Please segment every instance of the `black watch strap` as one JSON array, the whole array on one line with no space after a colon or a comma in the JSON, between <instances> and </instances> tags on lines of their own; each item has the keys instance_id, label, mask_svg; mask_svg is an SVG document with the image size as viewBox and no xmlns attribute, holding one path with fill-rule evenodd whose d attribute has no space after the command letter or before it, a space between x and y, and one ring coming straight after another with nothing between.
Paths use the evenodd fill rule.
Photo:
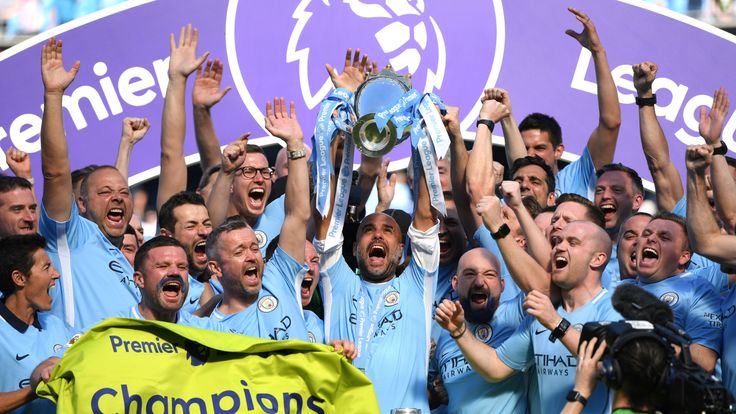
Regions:
<instances>
[{"instance_id":1,"label":"black watch strap","mask_svg":"<svg viewBox=\"0 0 736 414\"><path fill-rule=\"evenodd\" d=\"M657 98L656 94L653 94L652 97L646 98L642 98L637 96L635 99L635 103L640 107L647 106L654 106L657 102Z\"/></svg>"},{"instance_id":2,"label":"black watch strap","mask_svg":"<svg viewBox=\"0 0 736 414\"><path fill-rule=\"evenodd\" d=\"M549 337L549 341L553 343L558 339L561 339L565 334L570 326L570 322L567 319L563 318L562 319L557 326L551 333Z\"/></svg>"},{"instance_id":3,"label":"black watch strap","mask_svg":"<svg viewBox=\"0 0 736 414\"><path fill-rule=\"evenodd\" d=\"M477 128L481 125L486 125L489 129L491 133L493 132L495 124L494 122L488 119L479 119L476 124L476 128Z\"/></svg>"},{"instance_id":4,"label":"black watch strap","mask_svg":"<svg viewBox=\"0 0 736 414\"><path fill-rule=\"evenodd\" d=\"M728 147L727 146L723 140L720 141L721 145L713 150L713 155L726 155L728 151Z\"/></svg>"},{"instance_id":5,"label":"black watch strap","mask_svg":"<svg viewBox=\"0 0 736 414\"><path fill-rule=\"evenodd\" d=\"M505 223L498 228L498 229L495 233L491 233L492 238L495 240L501 239L505 237L509 234L510 234L510 230L509 226Z\"/></svg>"},{"instance_id":6,"label":"black watch strap","mask_svg":"<svg viewBox=\"0 0 736 414\"><path fill-rule=\"evenodd\" d=\"M584 406L586 406L588 399L582 396L582 395L579 391L575 390L571 390L567 395L566 397L567 401L572 402L579 402Z\"/></svg>"}]
</instances>

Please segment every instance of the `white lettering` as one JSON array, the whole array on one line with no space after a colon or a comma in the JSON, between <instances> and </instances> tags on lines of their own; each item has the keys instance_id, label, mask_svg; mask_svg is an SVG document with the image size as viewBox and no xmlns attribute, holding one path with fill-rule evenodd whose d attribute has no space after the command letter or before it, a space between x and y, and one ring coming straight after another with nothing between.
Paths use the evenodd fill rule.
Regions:
<instances>
[{"instance_id":1,"label":"white lettering","mask_svg":"<svg viewBox=\"0 0 736 414\"><path fill-rule=\"evenodd\" d=\"M618 97L620 104L630 104L635 103L636 91L633 81L633 70L631 65L620 65L611 72L615 84L617 87ZM632 93L622 93L621 89L625 90Z\"/></svg>"},{"instance_id":2,"label":"white lettering","mask_svg":"<svg viewBox=\"0 0 736 414\"><path fill-rule=\"evenodd\" d=\"M675 132L675 136L682 142L687 145L694 145L704 143L704 140L700 137L698 132L699 126L699 107L704 106L711 107L713 102L713 97L706 95L696 95L687 102L683 111L683 119L687 127L695 133L695 135L691 135L682 128Z\"/></svg>"},{"instance_id":3,"label":"white lettering","mask_svg":"<svg viewBox=\"0 0 736 414\"><path fill-rule=\"evenodd\" d=\"M24 114L14 119L10 127L10 138L16 148L27 153L32 153L40 151L41 145L39 136L41 128L41 118L34 114ZM39 138L33 141L31 141L34 137ZM5 136L3 131L3 135L0 139Z\"/></svg>"},{"instance_id":4,"label":"white lettering","mask_svg":"<svg viewBox=\"0 0 736 414\"><path fill-rule=\"evenodd\" d=\"M74 90L70 96L64 95L62 99L62 106L67 109L77 130L85 129L88 125L79 105L81 99L86 99L90 104L96 115L98 120L106 119L109 116L106 108L98 92L92 87L87 85L83 85Z\"/></svg>"},{"instance_id":5,"label":"white lettering","mask_svg":"<svg viewBox=\"0 0 736 414\"><path fill-rule=\"evenodd\" d=\"M154 72L159 85L161 96L165 96L166 91L168 84L168 75L169 57L165 58L154 61L153 64Z\"/></svg>"},{"instance_id":6,"label":"white lettering","mask_svg":"<svg viewBox=\"0 0 736 414\"><path fill-rule=\"evenodd\" d=\"M112 82L109 76L100 79L100 84L106 99L112 115L116 115L122 113L123 109L116 93ZM107 65L103 62L97 62L92 69L97 76L104 76L107 72Z\"/></svg>"},{"instance_id":7,"label":"white lettering","mask_svg":"<svg viewBox=\"0 0 736 414\"><path fill-rule=\"evenodd\" d=\"M148 88L155 86L155 81L151 73L143 67L133 67L124 71L121 75L118 81L118 88L121 98L128 104L134 106L144 106L153 101L157 94ZM146 91L139 95L136 93Z\"/></svg>"},{"instance_id":8,"label":"white lettering","mask_svg":"<svg viewBox=\"0 0 736 414\"><path fill-rule=\"evenodd\" d=\"M0 151L0 166L3 170L7 170L9 168L4 151ZM1 141L8 136L4 128L0 127L0 141Z\"/></svg>"},{"instance_id":9,"label":"white lettering","mask_svg":"<svg viewBox=\"0 0 736 414\"><path fill-rule=\"evenodd\" d=\"M597 94L597 90L596 83L585 80L585 76L588 70L588 68L592 59L592 55L590 51L584 48L581 48L581 52L572 78L571 87L579 90L593 94Z\"/></svg>"},{"instance_id":10,"label":"white lettering","mask_svg":"<svg viewBox=\"0 0 736 414\"><path fill-rule=\"evenodd\" d=\"M662 77L655 79L652 85L652 92L656 94L661 90L666 90L671 93L672 99L670 103L666 106L661 106L663 100L658 96L659 103L655 108L656 114L660 116L664 115L667 120L671 122L675 121L685 99L688 90L687 86L677 84L669 78Z\"/></svg>"}]
</instances>

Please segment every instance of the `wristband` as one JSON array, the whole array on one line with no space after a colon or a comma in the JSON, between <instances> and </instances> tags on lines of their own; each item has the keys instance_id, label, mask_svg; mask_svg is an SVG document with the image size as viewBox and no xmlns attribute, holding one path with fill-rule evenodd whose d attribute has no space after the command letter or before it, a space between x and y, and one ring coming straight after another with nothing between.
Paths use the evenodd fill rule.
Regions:
<instances>
[{"instance_id":1,"label":"wristband","mask_svg":"<svg viewBox=\"0 0 736 414\"><path fill-rule=\"evenodd\" d=\"M493 132L495 124L494 122L488 119L479 119L476 124L476 128L480 126L481 125L486 125L489 129L491 133Z\"/></svg>"},{"instance_id":2,"label":"wristband","mask_svg":"<svg viewBox=\"0 0 736 414\"><path fill-rule=\"evenodd\" d=\"M726 155L728 151L728 147L727 146L723 140L720 141L721 145L718 147L713 149L713 155Z\"/></svg>"},{"instance_id":3,"label":"wristband","mask_svg":"<svg viewBox=\"0 0 736 414\"><path fill-rule=\"evenodd\" d=\"M503 223L495 233L491 233L491 237L495 240L498 240L503 238L510 234L510 230L509 226L505 223Z\"/></svg>"},{"instance_id":4,"label":"wristband","mask_svg":"<svg viewBox=\"0 0 736 414\"><path fill-rule=\"evenodd\" d=\"M563 337L570 326L570 322L567 319L563 318L562 319L557 326L551 333L549 337L549 341L553 343L558 339L560 339Z\"/></svg>"},{"instance_id":5,"label":"wristband","mask_svg":"<svg viewBox=\"0 0 736 414\"><path fill-rule=\"evenodd\" d=\"M460 333L456 335L454 335L451 333L450 332L450 337L453 339L457 339L464 335L467 329L467 324L465 323L463 323L463 325L462 329Z\"/></svg>"},{"instance_id":6,"label":"wristband","mask_svg":"<svg viewBox=\"0 0 736 414\"><path fill-rule=\"evenodd\" d=\"M646 98L641 98L637 96L635 99L635 103L640 107L647 106L654 106L657 102L657 98L656 94L653 94L652 97Z\"/></svg>"},{"instance_id":7,"label":"wristband","mask_svg":"<svg viewBox=\"0 0 736 414\"><path fill-rule=\"evenodd\" d=\"M568 393L566 397L567 401L572 402L579 402L584 406L582 407L586 406L588 399L582 396L582 394L578 391L573 389Z\"/></svg>"},{"instance_id":8,"label":"wristband","mask_svg":"<svg viewBox=\"0 0 736 414\"><path fill-rule=\"evenodd\" d=\"M306 157L306 149L307 148L303 147L301 149L294 151L288 151L287 149L287 158L290 160L295 160Z\"/></svg>"}]
</instances>

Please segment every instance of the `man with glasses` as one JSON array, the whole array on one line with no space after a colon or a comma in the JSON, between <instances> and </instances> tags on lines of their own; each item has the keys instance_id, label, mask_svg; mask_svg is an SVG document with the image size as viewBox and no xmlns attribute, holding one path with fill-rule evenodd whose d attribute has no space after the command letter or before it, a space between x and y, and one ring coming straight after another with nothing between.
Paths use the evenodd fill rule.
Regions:
<instances>
[{"instance_id":1,"label":"man with glasses","mask_svg":"<svg viewBox=\"0 0 736 414\"><path fill-rule=\"evenodd\" d=\"M227 217L238 215L244 218L253 229L258 240L259 249L263 255L269 242L279 234L284 218L284 198L280 197L269 204L267 202L271 190L273 169L269 167L265 152L257 145L246 145L246 152L244 164L231 174L220 174L213 188L208 201L213 228L223 223Z\"/></svg>"}]
</instances>

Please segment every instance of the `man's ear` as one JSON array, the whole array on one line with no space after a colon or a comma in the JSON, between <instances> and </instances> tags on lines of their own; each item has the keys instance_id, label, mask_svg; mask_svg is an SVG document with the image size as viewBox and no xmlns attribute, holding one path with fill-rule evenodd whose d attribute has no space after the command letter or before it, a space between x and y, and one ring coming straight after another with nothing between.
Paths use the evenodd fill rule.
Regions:
<instances>
[{"instance_id":1,"label":"man's ear","mask_svg":"<svg viewBox=\"0 0 736 414\"><path fill-rule=\"evenodd\" d=\"M211 272L216 275L221 276L221 269L219 265L216 261L212 260L207 261L207 266L210 271Z\"/></svg>"},{"instance_id":2,"label":"man's ear","mask_svg":"<svg viewBox=\"0 0 736 414\"><path fill-rule=\"evenodd\" d=\"M133 278L136 285L139 289L144 289L145 285L144 279L142 273L139 271L135 271L133 275Z\"/></svg>"},{"instance_id":3,"label":"man's ear","mask_svg":"<svg viewBox=\"0 0 736 414\"><path fill-rule=\"evenodd\" d=\"M173 237L173 233L168 230L164 228L161 228L160 231L160 235L163 236L169 237Z\"/></svg>"},{"instance_id":4,"label":"man's ear","mask_svg":"<svg viewBox=\"0 0 736 414\"><path fill-rule=\"evenodd\" d=\"M80 215L85 214L87 209L83 199L81 196L77 196L79 197L76 197L76 201L77 205Z\"/></svg>"},{"instance_id":5,"label":"man's ear","mask_svg":"<svg viewBox=\"0 0 736 414\"><path fill-rule=\"evenodd\" d=\"M456 291L457 290L458 278L456 273L455 276L454 274L451 280L451 283L452 289Z\"/></svg>"},{"instance_id":6,"label":"man's ear","mask_svg":"<svg viewBox=\"0 0 736 414\"><path fill-rule=\"evenodd\" d=\"M13 283L16 287L19 290L25 286L27 278L20 270L14 270L11 274L11 279Z\"/></svg>"},{"instance_id":7,"label":"man's ear","mask_svg":"<svg viewBox=\"0 0 736 414\"><path fill-rule=\"evenodd\" d=\"M644 198L642 194L640 193L636 193L633 198L633 206L634 210L638 210L644 202Z\"/></svg>"},{"instance_id":8,"label":"man's ear","mask_svg":"<svg viewBox=\"0 0 736 414\"><path fill-rule=\"evenodd\" d=\"M561 143L556 147L554 149L554 156L555 160L559 160L563 154L565 149L565 148L563 143Z\"/></svg>"}]
</instances>

